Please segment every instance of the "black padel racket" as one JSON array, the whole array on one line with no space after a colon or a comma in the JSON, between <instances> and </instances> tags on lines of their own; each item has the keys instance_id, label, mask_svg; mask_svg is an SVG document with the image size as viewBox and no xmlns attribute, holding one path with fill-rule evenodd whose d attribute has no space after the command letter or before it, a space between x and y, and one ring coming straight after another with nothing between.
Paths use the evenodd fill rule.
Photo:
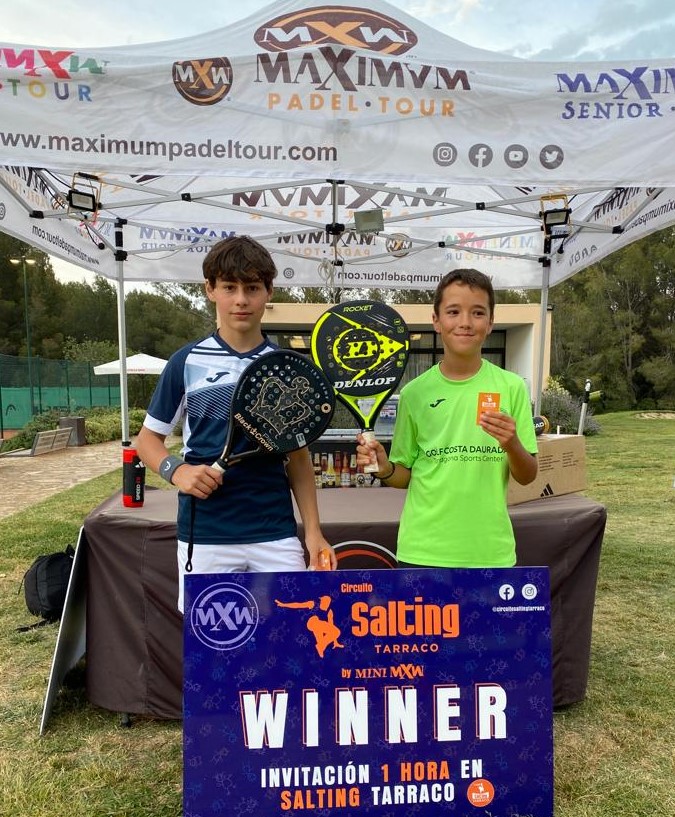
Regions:
<instances>
[{"instance_id":1,"label":"black padel racket","mask_svg":"<svg viewBox=\"0 0 675 817\"><path fill-rule=\"evenodd\" d=\"M278 350L263 355L248 365L240 377L232 397L227 437L223 453L211 466L223 472L232 465L244 459L265 454L283 454L305 447L322 435L331 420L335 404L333 386L309 358L288 350ZM241 432L255 444L255 448L232 454L233 447Z\"/></svg>"},{"instance_id":2,"label":"black padel racket","mask_svg":"<svg viewBox=\"0 0 675 817\"><path fill-rule=\"evenodd\" d=\"M321 315L314 327L311 340L311 350L314 361L332 384L338 398L356 418L363 433L372 438L374 425L380 410L399 384L407 363L409 350L409 335L407 326L398 312L384 303L364 300L347 302L335 305ZM377 464L372 464L363 469L369 473L377 471Z\"/></svg>"}]
</instances>

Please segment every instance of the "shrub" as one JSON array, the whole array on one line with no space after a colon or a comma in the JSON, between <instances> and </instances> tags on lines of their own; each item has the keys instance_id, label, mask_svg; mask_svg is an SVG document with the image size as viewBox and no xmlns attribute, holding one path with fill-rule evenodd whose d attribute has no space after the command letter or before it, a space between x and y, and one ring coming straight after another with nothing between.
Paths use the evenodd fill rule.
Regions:
<instances>
[{"instance_id":1,"label":"shrub","mask_svg":"<svg viewBox=\"0 0 675 817\"><path fill-rule=\"evenodd\" d=\"M115 429L115 436L111 436L112 425L104 420L95 418L85 420L85 439L87 444L97 444L119 438L120 432Z\"/></svg>"},{"instance_id":2,"label":"shrub","mask_svg":"<svg viewBox=\"0 0 675 817\"><path fill-rule=\"evenodd\" d=\"M578 430L581 412L581 401L573 396L557 383L552 389L548 388L542 393L541 406L541 414L549 420L551 433L555 433L556 427L560 426L561 433L570 434L576 434ZM590 436L600 432L601 426L593 416L590 406L588 406L584 424L583 434Z\"/></svg>"},{"instance_id":3,"label":"shrub","mask_svg":"<svg viewBox=\"0 0 675 817\"><path fill-rule=\"evenodd\" d=\"M130 436L136 436L139 432L142 426L146 413L145 409L134 408L129 411L129 430Z\"/></svg>"},{"instance_id":4,"label":"shrub","mask_svg":"<svg viewBox=\"0 0 675 817\"><path fill-rule=\"evenodd\" d=\"M85 418L85 440L87 444L97 444L121 439L122 432L121 425L121 413L119 409L106 407L79 408L76 414ZM2 453L22 448L28 448L32 446L34 437L37 432L57 428L59 423L59 418L64 416L63 412L52 410L34 416L20 432L9 440L3 441L1 449ZM144 409L132 408L129 412L129 436L135 436L139 433L146 413Z\"/></svg>"},{"instance_id":5,"label":"shrub","mask_svg":"<svg viewBox=\"0 0 675 817\"><path fill-rule=\"evenodd\" d=\"M36 432L53 429L58 427L58 420L63 414L55 410L50 410L36 415L27 423L21 431L9 440L3 441L1 450L4 452L15 450L22 448L31 448Z\"/></svg>"}]
</instances>

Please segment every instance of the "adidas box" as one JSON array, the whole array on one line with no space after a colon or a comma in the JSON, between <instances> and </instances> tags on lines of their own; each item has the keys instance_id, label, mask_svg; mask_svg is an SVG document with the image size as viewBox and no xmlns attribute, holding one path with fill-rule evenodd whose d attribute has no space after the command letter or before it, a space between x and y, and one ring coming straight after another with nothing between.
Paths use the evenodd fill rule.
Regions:
<instances>
[{"instance_id":1,"label":"adidas box","mask_svg":"<svg viewBox=\"0 0 675 817\"><path fill-rule=\"evenodd\" d=\"M557 496L581 491L586 488L585 449L585 437L581 435L561 435L543 434L537 437L539 470L536 479L528 485L520 485L511 478L509 482L507 499L509 506L549 496Z\"/></svg>"}]
</instances>

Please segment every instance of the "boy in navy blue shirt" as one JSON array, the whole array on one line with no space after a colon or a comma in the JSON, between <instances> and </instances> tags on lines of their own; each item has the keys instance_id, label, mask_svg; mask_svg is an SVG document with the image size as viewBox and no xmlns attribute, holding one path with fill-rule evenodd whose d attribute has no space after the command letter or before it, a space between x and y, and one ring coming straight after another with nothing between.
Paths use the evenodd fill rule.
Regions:
<instances>
[{"instance_id":1,"label":"boy in navy blue shirt","mask_svg":"<svg viewBox=\"0 0 675 817\"><path fill-rule=\"evenodd\" d=\"M248 236L233 236L215 244L202 263L207 297L215 303L218 329L207 337L185 346L172 355L153 394L136 446L143 463L179 489L178 528L179 610L183 612L183 580L189 542L193 541L192 569L195 573L260 572L306 570L303 549L298 538L291 493L295 498L302 520L310 568L317 568L319 551L328 547L332 569L337 565L334 552L321 533L312 464L307 448L289 454L246 459L230 467L224 474L210 466L222 453L229 421L232 394L242 372L251 361L277 348L262 332L261 321L272 294L276 268L268 251ZM164 441L180 420L183 426L182 458L170 454ZM190 508L195 503L194 520Z\"/></svg>"}]
</instances>

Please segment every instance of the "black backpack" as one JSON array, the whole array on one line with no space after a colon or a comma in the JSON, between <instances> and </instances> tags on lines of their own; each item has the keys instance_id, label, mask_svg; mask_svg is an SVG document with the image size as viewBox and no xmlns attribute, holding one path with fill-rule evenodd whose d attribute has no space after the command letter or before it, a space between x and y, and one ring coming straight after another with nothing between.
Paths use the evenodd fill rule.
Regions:
<instances>
[{"instance_id":1,"label":"black backpack","mask_svg":"<svg viewBox=\"0 0 675 817\"><path fill-rule=\"evenodd\" d=\"M44 555L37 557L25 573L23 579L24 594L27 607L32 614L41 618L36 624L18 629L24 631L53 622L58 621L62 615L75 552L72 546L68 545L65 551Z\"/></svg>"}]
</instances>

